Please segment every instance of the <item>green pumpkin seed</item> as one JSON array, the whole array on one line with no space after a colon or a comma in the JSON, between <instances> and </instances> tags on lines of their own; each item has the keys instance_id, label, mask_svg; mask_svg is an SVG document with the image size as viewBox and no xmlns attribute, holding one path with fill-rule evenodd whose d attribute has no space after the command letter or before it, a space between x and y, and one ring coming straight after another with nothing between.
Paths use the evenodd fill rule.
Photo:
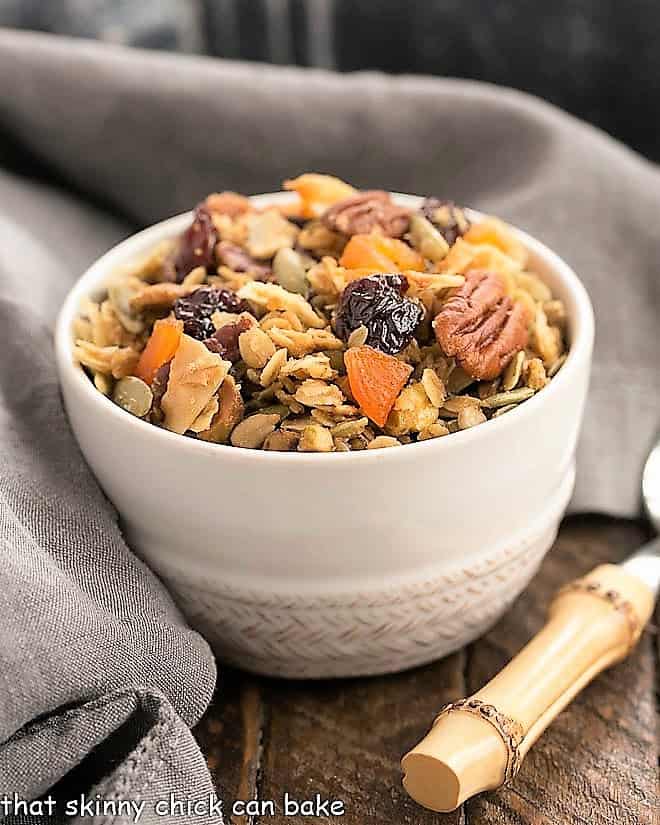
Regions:
<instances>
[{"instance_id":1,"label":"green pumpkin seed","mask_svg":"<svg viewBox=\"0 0 660 825\"><path fill-rule=\"evenodd\" d=\"M522 402L532 397L536 393L533 389L524 387L519 389L513 390L506 392L497 393L481 401L482 406L489 409L494 409Z\"/></svg>"},{"instance_id":2,"label":"green pumpkin seed","mask_svg":"<svg viewBox=\"0 0 660 825\"><path fill-rule=\"evenodd\" d=\"M502 389L505 391L509 391L516 387L519 382L525 357L525 353L521 350L516 353L516 354L506 367L502 381Z\"/></svg>"},{"instance_id":3,"label":"green pumpkin seed","mask_svg":"<svg viewBox=\"0 0 660 825\"><path fill-rule=\"evenodd\" d=\"M153 395L151 389L145 382L138 378L133 376L127 376L119 380L115 385L112 397L114 402L130 413L138 417L143 417L150 411L153 400Z\"/></svg>"},{"instance_id":4,"label":"green pumpkin seed","mask_svg":"<svg viewBox=\"0 0 660 825\"><path fill-rule=\"evenodd\" d=\"M441 261L447 254L450 248L447 242L438 230L424 216L417 214L412 214L410 221L409 239L412 245L416 249L425 257L434 262Z\"/></svg>"},{"instance_id":5,"label":"green pumpkin seed","mask_svg":"<svg viewBox=\"0 0 660 825\"><path fill-rule=\"evenodd\" d=\"M286 247L282 247L276 254L273 261L273 272L279 284L288 291L300 294L306 297L308 293L308 282L306 276L306 271L302 257L293 249Z\"/></svg>"},{"instance_id":6,"label":"green pumpkin seed","mask_svg":"<svg viewBox=\"0 0 660 825\"><path fill-rule=\"evenodd\" d=\"M507 413L516 408L519 404L510 404L505 406L497 408L492 414L492 418L495 418Z\"/></svg>"}]
</instances>

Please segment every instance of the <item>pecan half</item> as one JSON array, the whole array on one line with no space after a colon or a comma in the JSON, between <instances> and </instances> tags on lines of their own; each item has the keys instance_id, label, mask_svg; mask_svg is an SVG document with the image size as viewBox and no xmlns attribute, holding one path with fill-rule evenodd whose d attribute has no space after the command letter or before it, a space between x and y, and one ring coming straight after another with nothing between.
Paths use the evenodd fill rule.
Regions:
<instances>
[{"instance_id":1,"label":"pecan half","mask_svg":"<svg viewBox=\"0 0 660 825\"><path fill-rule=\"evenodd\" d=\"M388 192L376 190L369 190L345 199L335 204L323 214L322 221L329 229L346 235L363 234L368 234L375 229L390 237L401 237L409 228L410 210L393 203Z\"/></svg>"},{"instance_id":2,"label":"pecan half","mask_svg":"<svg viewBox=\"0 0 660 825\"><path fill-rule=\"evenodd\" d=\"M437 340L446 355L455 356L461 367L472 377L479 380L491 380L499 376L517 351L525 348L528 339L529 311L521 302L514 302L508 297L501 277L497 273L483 270L471 270L466 275L466 282L444 304L433 323Z\"/></svg>"}]
</instances>

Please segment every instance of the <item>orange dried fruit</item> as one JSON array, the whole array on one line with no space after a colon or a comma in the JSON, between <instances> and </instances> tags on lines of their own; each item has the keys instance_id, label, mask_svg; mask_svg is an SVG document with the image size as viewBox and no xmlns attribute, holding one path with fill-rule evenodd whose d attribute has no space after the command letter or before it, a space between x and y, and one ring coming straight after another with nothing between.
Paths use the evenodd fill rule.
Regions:
<instances>
[{"instance_id":1,"label":"orange dried fruit","mask_svg":"<svg viewBox=\"0 0 660 825\"><path fill-rule=\"evenodd\" d=\"M512 231L504 222L496 218L487 218L481 222L472 224L468 231L463 236L464 240L469 243L475 245L487 244L495 247L522 266L527 263L527 254L525 248Z\"/></svg>"},{"instance_id":2,"label":"orange dried fruit","mask_svg":"<svg viewBox=\"0 0 660 825\"><path fill-rule=\"evenodd\" d=\"M368 346L360 346L348 349L344 357L351 393L365 415L380 427L384 426L396 399L413 371L413 367L393 357Z\"/></svg>"},{"instance_id":3,"label":"orange dried fruit","mask_svg":"<svg viewBox=\"0 0 660 825\"><path fill-rule=\"evenodd\" d=\"M183 332L183 322L172 318L168 318L157 321L154 325L152 333L144 349L141 354L134 374L150 386L155 374L159 368L172 359L178 348Z\"/></svg>"},{"instance_id":4,"label":"orange dried fruit","mask_svg":"<svg viewBox=\"0 0 660 825\"><path fill-rule=\"evenodd\" d=\"M369 269L373 272L399 272L405 270L424 270L424 259L405 242L374 233L367 235L354 235L346 246L339 262L340 266L350 269Z\"/></svg>"},{"instance_id":5,"label":"orange dried fruit","mask_svg":"<svg viewBox=\"0 0 660 825\"><path fill-rule=\"evenodd\" d=\"M283 184L285 190L294 191L298 194L302 202L301 207L302 216L306 218L320 217L327 209L336 203L354 195L356 191L353 187L341 180L332 176L314 173L305 173L294 179L285 180Z\"/></svg>"}]
</instances>

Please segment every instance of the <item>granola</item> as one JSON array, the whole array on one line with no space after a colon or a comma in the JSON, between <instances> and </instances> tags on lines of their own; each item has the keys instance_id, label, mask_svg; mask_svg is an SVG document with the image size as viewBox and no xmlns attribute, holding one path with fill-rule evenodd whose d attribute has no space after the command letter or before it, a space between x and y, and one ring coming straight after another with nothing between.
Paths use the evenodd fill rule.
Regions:
<instances>
[{"instance_id":1,"label":"granola","mask_svg":"<svg viewBox=\"0 0 660 825\"><path fill-rule=\"evenodd\" d=\"M149 254L114 275L100 301L85 300L74 323L75 357L99 390L127 412L170 431L207 442L268 451L342 452L393 447L447 436L504 415L545 388L561 368L567 356L567 315L563 303L529 266L527 251L514 231L495 217L472 222L458 205L429 196L417 209L401 205L389 193L378 190L361 191L328 175L305 174L284 183L297 196L297 202L260 208L233 191L212 194L196 207L190 224L180 237L157 245Z\"/></svg>"}]
</instances>

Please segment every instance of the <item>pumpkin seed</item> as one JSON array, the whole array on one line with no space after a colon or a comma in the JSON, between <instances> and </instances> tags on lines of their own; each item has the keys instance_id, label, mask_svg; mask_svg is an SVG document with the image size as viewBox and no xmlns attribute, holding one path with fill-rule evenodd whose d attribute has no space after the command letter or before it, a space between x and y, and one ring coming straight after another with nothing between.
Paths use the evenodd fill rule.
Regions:
<instances>
[{"instance_id":1,"label":"pumpkin seed","mask_svg":"<svg viewBox=\"0 0 660 825\"><path fill-rule=\"evenodd\" d=\"M244 419L235 427L231 434L230 441L233 446L242 447L252 449L257 449L261 447L266 439L275 429L280 420L280 416L276 414L269 414L257 413Z\"/></svg>"},{"instance_id":2,"label":"pumpkin seed","mask_svg":"<svg viewBox=\"0 0 660 825\"><path fill-rule=\"evenodd\" d=\"M145 325L143 320L137 316L131 305L131 300L145 285L136 279L128 279L124 278L115 280L108 285L108 298L113 307L122 326L129 332L133 334L138 334L143 331Z\"/></svg>"},{"instance_id":3,"label":"pumpkin seed","mask_svg":"<svg viewBox=\"0 0 660 825\"><path fill-rule=\"evenodd\" d=\"M518 389L505 392L497 393L481 401L482 406L489 409L493 409L519 403L532 397L536 392L530 388L525 387Z\"/></svg>"},{"instance_id":4,"label":"pumpkin seed","mask_svg":"<svg viewBox=\"0 0 660 825\"><path fill-rule=\"evenodd\" d=\"M333 437L342 439L345 438L351 438L361 434L368 425L368 420L365 416L356 420L348 420L335 425L331 430Z\"/></svg>"},{"instance_id":5,"label":"pumpkin seed","mask_svg":"<svg viewBox=\"0 0 660 825\"><path fill-rule=\"evenodd\" d=\"M133 376L127 376L120 379L115 385L112 397L114 402L128 412L138 417L142 417L146 415L151 408L153 401L153 394L150 388L145 382L138 378Z\"/></svg>"},{"instance_id":6,"label":"pumpkin seed","mask_svg":"<svg viewBox=\"0 0 660 825\"><path fill-rule=\"evenodd\" d=\"M431 222L421 215L417 214L413 214L410 219L410 225L409 238L412 245L425 257L434 262L439 262L446 256L450 248L447 242L440 232L435 228Z\"/></svg>"},{"instance_id":7,"label":"pumpkin seed","mask_svg":"<svg viewBox=\"0 0 660 825\"><path fill-rule=\"evenodd\" d=\"M512 390L519 382L525 357L525 353L521 350L516 353L516 354L506 367L502 381L502 390L507 391Z\"/></svg>"},{"instance_id":8,"label":"pumpkin seed","mask_svg":"<svg viewBox=\"0 0 660 825\"><path fill-rule=\"evenodd\" d=\"M306 271L303 259L295 250L287 247L282 247L275 255L272 266L274 275L280 285L289 291L297 293L307 297L309 285L306 276Z\"/></svg>"},{"instance_id":9,"label":"pumpkin seed","mask_svg":"<svg viewBox=\"0 0 660 825\"><path fill-rule=\"evenodd\" d=\"M495 418L504 414L516 408L519 404L510 404L505 406L497 408L492 414L492 418Z\"/></svg>"}]
</instances>

